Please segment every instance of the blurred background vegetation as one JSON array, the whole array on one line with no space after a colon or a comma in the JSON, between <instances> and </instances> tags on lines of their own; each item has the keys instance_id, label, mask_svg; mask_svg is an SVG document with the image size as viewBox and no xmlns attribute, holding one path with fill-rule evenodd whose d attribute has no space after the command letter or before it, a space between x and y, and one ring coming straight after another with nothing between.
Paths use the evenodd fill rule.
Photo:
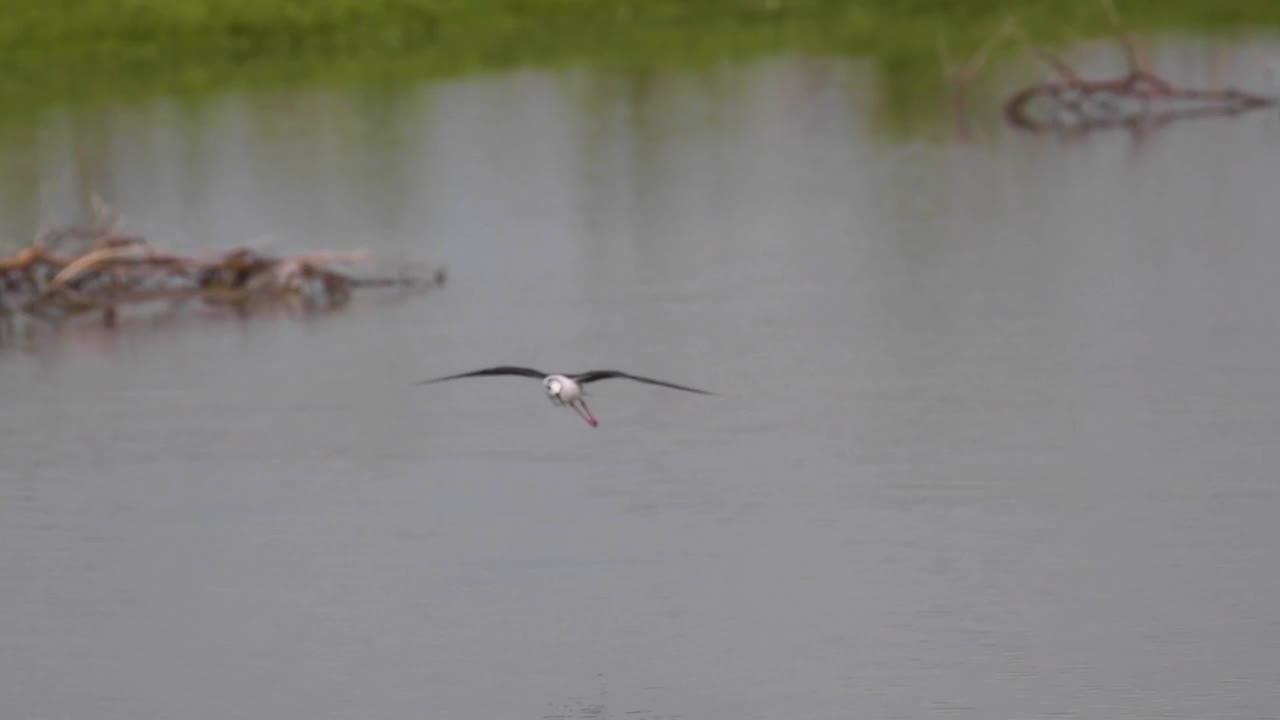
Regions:
<instances>
[{"instance_id":1,"label":"blurred background vegetation","mask_svg":"<svg viewBox=\"0 0 1280 720\"><path fill-rule=\"evenodd\" d=\"M89 102L160 93L171 94L275 83L393 82L397 77L418 79L526 65L559 66L577 63L639 67L699 64L784 50L872 57L898 83L926 87L939 84L939 43L956 59L973 52L1004 23L1014 18L1033 40L1050 46L1109 33L1113 28L1100 0L45 0L0 0L0 50L7 71L0 75L0 100L9 115L53 103ZM1280 24L1280 3L1275 0L1120 0L1119 11L1127 27L1138 32L1242 29Z\"/></svg>"}]
</instances>

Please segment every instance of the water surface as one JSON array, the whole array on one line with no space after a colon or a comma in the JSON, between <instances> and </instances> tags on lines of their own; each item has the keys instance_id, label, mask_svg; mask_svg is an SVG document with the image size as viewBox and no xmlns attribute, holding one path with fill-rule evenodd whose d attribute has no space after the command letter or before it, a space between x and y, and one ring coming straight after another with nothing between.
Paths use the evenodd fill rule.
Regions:
<instances>
[{"instance_id":1,"label":"water surface","mask_svg":"<svg viewBox=\"0 0 1280 720\"><path fill-rule=\"evenodd\" d=\"M1276 573L1280 415L1279 206L1280 126L1273 113L1174 125L1140 141L1118 132L1072 142L994 131L964 143L890 140L877 128L877 86L866 62L788 57L697 73L521 72L423 86L412 92L277 92L122 106L94 116L55 113L4 150L0 233L24 241L37 224L71 215L89 189L104 193L155 243L187 248L253 243L274 250L364 247L393 259L446 263L451 283L439 292L388 303L359 301L337 316L131 321L113 335L88 326L0 351L0 715L29 718L835 718L1265 718L1279 713L1280 575ZM598 430L547 404L535 382L508 379L411 388L413 380L500 362L569 370L613 366L719 391L714 399L619 382L594 387ZM1159 59L1193 79L1212 58L1199 45L1168 45ZM1217 68L1249 78L1254 64Z\"/></svg>"}]
</instances>

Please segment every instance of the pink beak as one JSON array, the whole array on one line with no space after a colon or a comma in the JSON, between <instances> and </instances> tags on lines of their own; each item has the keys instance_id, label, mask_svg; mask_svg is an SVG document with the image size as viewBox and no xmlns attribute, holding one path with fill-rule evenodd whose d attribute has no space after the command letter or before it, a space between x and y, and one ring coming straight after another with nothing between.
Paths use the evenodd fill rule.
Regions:
<instances>
[{"instance_id":1,"label":"pink beak","mask_svg":"<svg viewBox=\"0 0 1280 720\"><path fill-rule=\"evenodd\" d=\"M585 422L592 427L598 427L598 421L592 414L585 402L580 399L571 404L574 409Z\"/></svg>"}]
</instances>

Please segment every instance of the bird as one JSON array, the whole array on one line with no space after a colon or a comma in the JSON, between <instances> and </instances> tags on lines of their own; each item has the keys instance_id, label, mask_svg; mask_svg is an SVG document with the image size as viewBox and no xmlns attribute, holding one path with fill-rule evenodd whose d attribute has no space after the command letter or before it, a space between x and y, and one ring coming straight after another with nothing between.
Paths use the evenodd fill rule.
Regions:
<instances>
[{"instance_id":1,"label":"bird","mask_svg":"<svg viewBox=\"0 0 1280 720\"><path fill-rule=\"evenodd\" d=\"M497 366L419 381L414 385L421 385L472 377L499 376L518 376L540 379L547 395L554 406L570 406L590 427L598 427L598 420L591 412L584 399L586 392L582 386L602 380L618 378L705 395L715 395L713 392L615 370L593 370L577 373L546 373L532 368L515 366Z\"/></svg>"}]
</instances>

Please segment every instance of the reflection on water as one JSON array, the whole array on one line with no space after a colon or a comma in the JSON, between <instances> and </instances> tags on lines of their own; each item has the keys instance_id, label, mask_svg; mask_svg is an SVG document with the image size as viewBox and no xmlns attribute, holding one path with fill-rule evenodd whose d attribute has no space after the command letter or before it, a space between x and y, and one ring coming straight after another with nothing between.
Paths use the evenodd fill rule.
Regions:
<instances>
[{"instance_id":1,"label":"reflection on water","mask_svg":"<svg viewBox=\"0 0 1280 720\"><path fill-rule=\"evenodd\" d=\"M525 72L381 94L283 93L115 108L95 117L53 117L4 155L3 237L24 237L41 221L69 215L88 188L108 194L151 239L184 248L252 242L281 249L353 248L449 265L451 286L438 293L302 322L285 317L105 335L91 328L33 353L0 353L0 577L0 707L6 717L708 717L1267 717L1280 703L1273 681L1280 579L1273 570L1280 405L1275 179L1277 123L1268 115L1171 127L1137 148L1122 134L1069 143L1012 135L961 145L887 141L875 133L876 89L858 61L781 59L696 73ZM619 383L594 390L597 431L545 403L536 384L512 379L410 389L422 377L504 362L571 369L612 366L718 390L714 399ZM1191 75L1202 58L1174 47L1163 60Z\"/></svg>"}]
</instances>

